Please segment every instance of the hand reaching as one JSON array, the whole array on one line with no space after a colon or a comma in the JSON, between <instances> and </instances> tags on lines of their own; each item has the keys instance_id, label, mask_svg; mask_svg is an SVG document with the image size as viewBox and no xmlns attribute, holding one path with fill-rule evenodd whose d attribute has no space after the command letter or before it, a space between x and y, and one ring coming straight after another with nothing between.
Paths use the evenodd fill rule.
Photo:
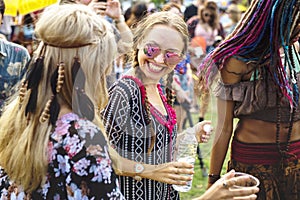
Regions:
<instances>
[{"instance_id":1,"label":"hand reaching","mask_svg":"<svg viewBox=\"0 0 300 200\"><path fill-rule=\"evenodd\" d=\"M98 14L103 16L106 15L112 18L113 19L119 19L122 14L122 13L119 0L109 0L106 2L98 2L97 0L93 0L87 5L90 7Z\"/></svg>"},{"instance_id":2,"label":"hand reaching","mask_svg":"<svg viewBox=\"0 0 300 200\"><path fill-rule=\"evenodd\" d=\"M237 183L242 183L246 182L249 178L250 177L234 177L234 170L232 170L226 174L211 186L201 197L194 199L195 200L217 199L232 200L232 199L239 200L253 200L258 196L254 195L259 191L259 188L254 186L252 187L246 187L236 188L232 189L231 187Z\"/></svg>"},{"instance_id":3,"label":"hand reaching","mask_svg":"<svg viewBox=\"0 0 300 200\"><path fill-rule=\"evenodd\" d=\"M205 121L207 120L200 122L195 125L194 127L195 131L195 135L197 139L198 142L201 143L207 143L211 135L211 133L213 129L211 125L211 121Z\"/></svg>"},{"instance_id":4,"label":"hand reaching","mask_svg":"<svg viewBox=\"0 0 300 200\"><path fill-rule=\"evenodd\" d=\"M87 5L96 12L96 14L104 16L106 14L105 11L107 7L107 3L105 2L98 2L98 0L94 0L92 1Z\"/></svg>"},{"instance_id":5,"label":"hand reaching","mask_svg":"<svg viewBox=\"0 0 300 200\"><path fill-rule=\"evenodd\" d=\"M112 18L113 19L119 19L122 14L122 10L121 9L119 0L111 0L113 1L108 1L106 11L106 15Z\"/></svg>"}]
</instances>

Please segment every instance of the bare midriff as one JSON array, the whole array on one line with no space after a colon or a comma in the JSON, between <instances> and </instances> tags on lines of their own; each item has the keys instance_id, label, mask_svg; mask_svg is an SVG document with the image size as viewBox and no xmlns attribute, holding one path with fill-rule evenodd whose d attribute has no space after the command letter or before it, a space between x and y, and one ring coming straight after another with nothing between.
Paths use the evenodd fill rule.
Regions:
<instances>
[{"instance_id":1,"label":"bare midriff","mask_svg":"<svg viewBox=\"0 0 300 200\"><path fill-rule=\"evenodd\" d=\"M236 127L235 132L235 136L237 140L242 142L249 143L276 143L276 123L261 121L262 120L248 119L240 119L239 122ZM287 137L290 124L288 123L281 123L280 126L280 131L279 138L280 142L287 142ZM292 129L290 141L293 141L300 140L300 120L293 123L293 127Z\"/></svg>"}]
</instances>

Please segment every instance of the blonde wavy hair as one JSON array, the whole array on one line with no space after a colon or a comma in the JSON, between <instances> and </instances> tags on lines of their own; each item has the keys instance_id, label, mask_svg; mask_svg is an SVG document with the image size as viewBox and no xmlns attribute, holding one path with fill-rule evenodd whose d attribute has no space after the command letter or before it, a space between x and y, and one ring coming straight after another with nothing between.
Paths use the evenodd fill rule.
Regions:
<instances>
[{"instance_id":1,"label":"blonde wavy hair","mask_svg":"<svg viewBox=\"0 0 300 200\"><path fill-rule=\"evenodd\" d=\"M36 25L35 34L41 41L29 65L29 71L36 67L36 60L43 57L43 66L41 75L37 84L37 95L35 105L35 109L31 112L27 111L33 89L31 88L21 87L24 91L14 95L10 101L4 109L4 112L0 119L0 164L8 174L9 178L17 184L23 187L26 192L30 192L40 187L47 173L48 159L47 147L50 133L53 127L48 118L44 123L39 120L45 110L46 104L53 96L53 92L51 89L51 78L57 69L59 63L64 63L64 82L61 86L60 92L56 96L58 104L66 106L72 110L72 98L74 94L72 75L72 68L75 56L80 62L81 68L86 78L84 87L85 93L95 107L94 112L94 118L93 122L99 126L102 126L101 122L97 113L97 106L100 110L107 102L106 75L111 72L112 66L111 64L117 51L115 39L110 27L104 19L102 19L86 6L76 4L72 5L57 5L44 12Z\"/></svg>"}]
</instances>

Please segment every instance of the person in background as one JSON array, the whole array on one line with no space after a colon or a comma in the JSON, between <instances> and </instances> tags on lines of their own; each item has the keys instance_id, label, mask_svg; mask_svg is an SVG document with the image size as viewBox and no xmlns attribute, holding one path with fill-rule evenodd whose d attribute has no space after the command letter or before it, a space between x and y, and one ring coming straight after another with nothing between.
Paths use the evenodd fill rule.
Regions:
<instances>
[{"instance_id":1,"label":"person in background","mask_svg":"<svg viewBox=\"0 0 300 200\"><path fill-rule=\"evenodd\" d=\"M233 4L229 5L226 11L226 13L227 13L230 20L230 22L226 24L223 25L224 29L226 33L226 35L228 35L232 32L233 32L234 29L241 18L241 14L242 14L240 10L238 5L236 4Z\"/></svg>"},{"instance_id":2,"label":"person in background","mask_svg":"<svg viewBox=\"0 0 300 200\"><path fill-rule=\"evenodd\" d=\"M212 51L215 47L215 40L222 30L218 15L218 8L216 3L212 1L207 1L203 6L199 6L199 10L198 15L195 19L191 18L188 23L189 33L192 41L195 39L200 38L205 40L205 45L201 45L206 47L204 54L207 54ZM210 98L210 94L208 90L202 90L199 92L198 84L195 84L194 93L196 97L193 104L196 109L198 108L198 118L199 122L203 121L207 112L209 104ZM198 147L197 151L198 157L200 161L200 166L202 170L202 174L207 177L207 172L206 172L201 151L202 150ZM200 59L196 59L194 60L200 62L192 64L198 66L201 62L203 57L201 55ZM197 105L199 101L199 106Z\"/></svg>"},{"instance_id":3,"label":"person in background","mask_svg":"<svg viewBox=\"0 0 300 200\"><path fill-rule=\"evenodd\" d=\"M135 27L138 23L140 21L149 14L150 14L150 11L148 11L149 7L149 3L148 5L147 3L142 1L143 2L137 2L130 7L130 13L129 17L126 21L126 23L131 30L135 28ZM122 74L124 74L131 68L130 53L130 52L127 53L118 58L122 63L123 65L123 70Z\"/></svg>"},{"instance_id":4,"label":"person in background","mask_svg":"<svg viewBox=\"0 0 300 200\"><path fill-rule=\"evenodd\" d=\"M207 86L216 84L214 88L214 93L217 99L218 118L214 143L212 148L210 164L209 186L219 179L225 157L229 147L231 147L231 152L228 170L233 169L255 175L260 181L260 191L257 199L270 200L300 199L300 187L300 153L299 149L300 143L300 134L299 85L300 60L294 43L299 40L300 26L300 5L298 0L273 1L269 0L258 0L252 2L249 8L234 30L204 61L199 69L201 84ZM234 118L238 118L238 122L234 129Z\"/></svg>"},{"instance_id":5,"label":"person in background","mask_svg":"<svg viewBox=\"0 0 300 200\"><path fill-rule=\"evenodd\" d=\"M194 20L188 23L189 25L189 31L191 39L195 37L199 37L199 36L204 38L206 42L206 53L208 53L214 48L213 45L215 41L216 36L220 35L219 34L220 25L218 15L218 10L215 3L210 2L210 4L206 3L205 6L203 6L199 7L199 10L198 17Z\"/></svg>"},{"instance_id":6,"label":"person in background","mask_svg":"<svg viewBox=\"0 0 300 200\"><path fill-rule=\"evenodd\" d=\"M186 7L185 11L184 12L184 21L186 21L186 22L191 18L198 15L198 10L199 6L204 5L206 1L207 0L194 0L192 4Z\"/></svg>"},{"instance_id":7,"label":"person in background","mask_svg":"<svg viewBox=\"0 0 300 200\"><path fill-rule=\"evenodd\" d=\"M181 176L181 174L193 174L192 165L184 162L174 162L173 158L176 145L176 141L179 141L183 134L177 134L176 121L176 114L172 106L172 102L174 98L172 88L173 75L175 66L182 60L187 50L188 36L186 24L181 17L176 14L169 12L158 12L150 15L140 22L134 31L133 58L133 68L118 80L109 90L109 100L107 106L102 110L101 114L110 143L115 150L123 157L136 162L135 167L136 173L136 177L120 177L120 185L123 193L126 199L154 199L158 200L173 199L179 199L179 193L175 191L171 185L175 180L181 185L185 185L191 178L187 176ZM211 195L214 194L221 198L232 195L249 196L255 198L254 193L259 190L255 188L236 191L231 191L224 187L222 180L216 184L216 188L207 192ZM194 128L198 142L206 142L210 135L203 131L203 124L211 124L207 121L195 125ZM160 79L166 76L167 80L166 91L165 96L159 83ZM156 166L156 172L148 168L148 164Z\"/></svg>"},{"instance_id":8,"label":"person in background","mask_svg":"<svg viewBox=\"0 0 300 200\"><path fill-rule=\"evenodd\" d=\"M147 16L148 12L147 2L136 2L131 8L131 14L129 18L126 22L129 28L130 27L132 29L136 26L138 22L142 20L143 18Z\"/></svg>"},{"instance_id":9,"label":"person in background","mask_svg":"<svg viewBox=\"0 0 300 200\"><path fill-rule=\"evenodd\" d=\"M179 5L181 13L183 14L186 8L183 4L183 1L185 0L170 0L169 3L174 3Z\"/></svg>"},{"instance_id":10,"label":"person in background","mask_svg":"<svg viewBox=\"0 0 300 200\"><path fill-rule=\"evenodd\" d=\"M130 29L125 22L125 19L122 13L121 6L119 0L109 0L105 1L91 0L60 0L59 4L61 5L68 4L83 4L90 7L91 8L99 15L105 18L110 22L114 22L110 24L112 24L118 45L118 51L120 55L127 53L131 51L132 43L132 33Z\"/></svg>"},{"instance_id":11,"label":"person in background","mask_svg":"<svg viewBox=\"0 0 300 200\"><path fill-rule=\"evenodd\" d=\"M116 58L113 63L115 76L116 76L115 79L118 80L120 78L124 71L123 62L123 56L119 56L121 57Z\"/></svg>"},{"instance_id":12,"label":"person in background","mask_svg":"<svg viewBox=\"0 0 300 200\"><path fill-rule=\"evenodd\" d=\"M32 55L34 48L34 29L35 23L37 19L35 19L33 18L33 14L27 14L22 17L22 23L19 28L18 40L19 44L20 44L25 47L28 51L30 55Z\"/></svg>"},{"instance_id":13,"label":"person in background","mask_svg":"<svg viewBox=\"0 0 300 200\"><path fill-rule=\"evenodd\" d=\"M174 103L174 107L176 112L177 118L178 132L180 132L186 128L187 122L191 128L194 124L193 121L192 116L190 111L193 105L194 93L194 81L192 76L192 72L190 64L190 54L187 50L185 57L182 61L177 64L174 70L174 76L173 87L176 93L176 97ZM178 4L170 2L163 6L162 11L168 11L177 14L182 17L180 7ZM197 153L200 165L200 168L202 172L202 177L207 177L207 172L206 168L204 165L203 159L200 148L199 144L197 148Z\"/></svg>"},{"instance_id":14,"label":"person in background","mask_svg":"<svg viewBox=\"0 0 300 200\"><path fill-rule=\"evenodd\" d=\"M2 22L0 28L0 34L4 35L7 40L10 41L11 41L12 32L13 20L12 16L4 15L2 17Z\"/></svg>"},{"instance_id":15,"label":"person in background","mask_svg":"<svg viewBox=\"0 0 300 200\"><path fill-rule=\"evenodd\" d=\"M181 9L180 4L173 2L169 2L165 4L164 4L161 10L164 11L168 11L179 15L179 16L183 17L183 15Z\"/></svg>"},{"instance_id":16,"label":"person in background","mask_svg":"<svg viewBox=\"0 0 300 200\"><path fill-rule=\"evenodd\" d=\"M10 42L3 38L0 38L0 115L1 115L4 104L7 98L11 96L16 90L19 82L22 78L26 70L26 63L30 60L30 56L27 50L23 46ZM4 16L5 6L4 1L0 0L0 24L2 21L2 17Z\"/></svg>"},{"instance_id":17,"label":"person in background","mask_svg":"<svg viewBox=\"0 0 300 200\"><path fill-rule=\"evenodd\" d=\"M118 44L118 51L119 55L115 58L119 60L122 59L122 63L124 63L124 58L127 53L131 51L132 43L132 33L128 25L126 24L125 19L122 13L121 6L119 0L109 0L105 1L91 0L61 0L60 3L61 5L66 4L83 4L89 7L95 11L99 15L109 21L114 31L116 40ZM107 80L107 87L111 87L109 86L116 81L117 75L118 72L113 70L108 76L106 80ZM119 61L113 61L116 63Z\"/></svg>"},{"instance_id":18,"label":"person in background","mask_svg":"<svg viewBox=\"0 0 300 200\"><path fill-rule=\"evenodd\" d=\"M198 18L196 18L190 22L188 22L188 28L191 39L192 42L194 38L200 38L205 40L205 45L206 49L205 54L209 53L222 41L224 37L224 33L222 25L219 21L218 12L218 8L217 4L213 1L207 1L204 6L199 7L199 11ZM199 94L200 102L199 117L199 121L204 120L207 112L210 99L210 94L208 90L202 90L201 92L197 91L200 87L203 88L201 85L196 84L194 85L199 87L195 88L194 94ZM194 67L197 63L192 63ZM202 60L200 59L199 66Z\"/></svg>"},{"instance_id":19,"label":"person in background","mask_svg":"<svg viewBox=\"0 0 300 200\"><path fill-rule=\"evenodd\" d=\"M131 6L127 8L124 13L125 22L127 23L127 22L131 15L131 10L132 6Z\"/></svg>"}]
</instances>

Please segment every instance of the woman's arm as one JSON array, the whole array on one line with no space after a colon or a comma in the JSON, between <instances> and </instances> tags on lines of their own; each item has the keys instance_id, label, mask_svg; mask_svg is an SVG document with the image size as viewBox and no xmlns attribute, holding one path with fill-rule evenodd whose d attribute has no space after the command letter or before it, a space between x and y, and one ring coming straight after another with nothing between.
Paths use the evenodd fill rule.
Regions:
<instances>
[{"instance_id":1,"label":"woman's arm","mask_svg":"<svg viewBox=\"0 0 300 200\"><path fill-rule=\"evenodd\" d=\"M133 35L132 32L128 26L125 22L124 16L122 14L121 5L119 0L110 0L106 2L99 2L96 0L94 0L89 3L89 6L98 14L102 15L106 15L112 19L113 19L115 23L115 27L118 31L118 32L120 39L118 42L118 50L120 54L127 53L131 51L133 39Z\"/></svg>"},{"instance_id":2,"label":"woman's arm","mask_svg":"<svg viewBox=\"0 0 300 200\"><path fill-rule=\"evenodd\" d=\"M191 176L186 176L186 174L194 174L193 165L185 162L173 162L165 163L158 165L152 165L143 163L139 163L132 160L127 159L119 155L114 149L110 148L110 155L113 161L118 161L113 163L113 167L117 175L123 176L127 176L135 178L136 180L140 180L143 178L149 179L169 184L184 185L188 184L186 183L191 180ZM135 168L136 168L137 164L143 168L141 172L136 172Z\"/></svg>"},{"instance_id":3,"label":"woman's arm","mask_svg":"<svg viewBox=\"0 0 300 200\"><path fill-rule=\"evenodd\" d=\"M220 178L220 175L224 161L225 158L227 153L233 129L233 103L232 101L226 102L228 101L218 99L217 103L218 117L218 118L213 145L211 153L210 166L210 170L208 182L208 187L210 187L216 180Z\"/></svg>"},{"instance_id":4,"label":"woman's arm","mask_svg":"<svg viewBox=\"0 0 300 200\"><path fill-rule=\"evenodd\" d=\"M108 1L107 5L106 14L114 20L116 28L118 29L121 39L118 43L118 49L121 54L130 52L132 48L133 36L132 32L128 26L125 22L125 19L123 15L122 16L122 12L119 0L111 0L113 1Z\"/></svg>"},{"instance_id":5,"label":"woman's arm","mask_svg":"<svg viewBox=\"0 0 300 200\"><path fill-rule=\"evenodd\" d=\"M230 100L223 100L219 98L217 102L218 118L214 140L211 154L210 165L210 171L208 183L208 188L219 178L226 155L228 150L229 144L233 131L233 125L234 113L233 115L234 107L234 102ZM248 69L246 64L234 58L231 58L220 71L222 80L226 84L232 84L240 82L242 79L242 75L246 73Z\"/></svg>"}]
</instances>

